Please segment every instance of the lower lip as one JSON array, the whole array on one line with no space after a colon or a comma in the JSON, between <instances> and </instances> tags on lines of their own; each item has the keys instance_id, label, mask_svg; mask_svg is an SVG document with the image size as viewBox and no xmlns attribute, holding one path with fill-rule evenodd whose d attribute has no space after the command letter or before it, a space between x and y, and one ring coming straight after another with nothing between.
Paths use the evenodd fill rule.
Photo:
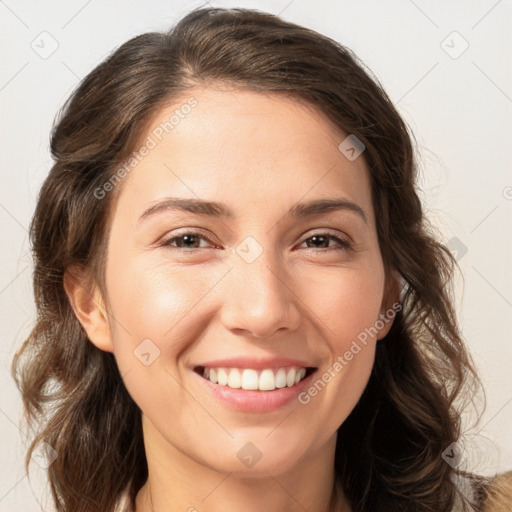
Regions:
<instances>
[{"instance_id":1,"label":"lower lip","mask_svg":"<svg viewBox=\"0 0 512 512\"><path fill-rule=\"evenodd\" d=\"M262 413L275 411L283 407L293 401L310 384L312 377L316 372L316 370L293 386L282 388L277 388L271 391L267 391L234 389L227 386L216 384L203 377L193 370L193 372L206 388L210 392L221 402L235 409L248 412L253 412Z\"/></svg>"}]
</instances>

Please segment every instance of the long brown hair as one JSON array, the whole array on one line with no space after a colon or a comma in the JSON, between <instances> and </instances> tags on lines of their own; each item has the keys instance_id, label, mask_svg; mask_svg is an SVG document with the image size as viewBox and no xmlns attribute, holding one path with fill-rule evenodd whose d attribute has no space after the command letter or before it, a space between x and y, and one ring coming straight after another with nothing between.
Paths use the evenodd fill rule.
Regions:
<instances>
[{"instance_id":1,"label":"long brown hair","mask_svg":"<svg viewBox=\"0 0 512 512\"><path fill-rule=\"evenodd\" d=\"M403 280L401 307L386 338L378 343L373 371L361 399L338 431L335 462L336 477L355 511L450 511L458 493L451 477L457 471L441 457L444 450L460 437L460 401L480 383L459 332L453 306L452 276L458 264L426 219L416 188L417 167L412 135L378 81L351 51L328 37L256 10L207 8L192 11L167 33L147 33L130 39L87 75L65 104L52 130L51 147L54 164L42 187L29 231L35 265L33 285L38 315L34 329L14 358L12 371L22 395L27 420L35 432L26 457L27 471L33 450L44 440L59 454L47 471L57 511L71 512L112 511L121 491L129 486L132 501L148 476L139 410L125 388L113 355L92 345L74 314L63 287L64 272L74 264L92 270L103 291L104 260L109 232L109 216L116 199L114 192L98 200L97 192L139 145L151 117L164 105L184 95L188 89L218 81L256 92L283 94L311 104L326 114L333 126L357 137L365 146L364 156L370 172L378 238L387 276L394 270Z\"/></svg>"}]
</instances>

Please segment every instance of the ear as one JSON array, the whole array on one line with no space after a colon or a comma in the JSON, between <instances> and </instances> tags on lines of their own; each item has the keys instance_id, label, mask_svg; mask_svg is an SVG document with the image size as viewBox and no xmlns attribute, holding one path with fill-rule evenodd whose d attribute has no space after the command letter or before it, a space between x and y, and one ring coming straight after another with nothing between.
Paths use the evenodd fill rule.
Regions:
<instances>
[{"instance_id":1,"label":"ear","mask_svg":"<svg viewBox=\"0 0 512 512\"><path fill-rule=\"evenodd\" d=\"M103 299L97 285L89 275L89 272L74 267L66 269L64 276L64 288L69 300L75 315L87 333L89 339L95 346L104 351L113 352L113 346L108 317Z\"/></svg>"},{"instance_id":2,"label":"ear","mask_svg":"<svg viewBox=\"0 0 512 512\"><path fill-rule=\"evenodd\" d=\"M402 281L400 276L397 271L391 270L386 276L385 287L379 318L380 322L378 324L379 328L383 323L385 325L379 329L378 340L384 338L388 333L392 325L397 312L401 310L402 307L399 301Z\"/></svg>"}]
</instances>

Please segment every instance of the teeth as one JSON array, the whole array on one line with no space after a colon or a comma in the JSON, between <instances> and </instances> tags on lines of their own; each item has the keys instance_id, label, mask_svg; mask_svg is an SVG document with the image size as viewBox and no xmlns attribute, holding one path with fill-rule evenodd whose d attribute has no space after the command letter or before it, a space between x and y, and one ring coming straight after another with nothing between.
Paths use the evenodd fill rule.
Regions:
<instances>
[{"instance_id":1,"label":"teeth","mask_svg":"<svg viewBox=\"0 0 512 512\"><path fill-rule=\"evenodd\" d=\"M229 372L228 385L229 387L237 389L237 388L241 388L242 384L241 375L239 371L235 369L231 369L230 374Z\"/></svg>"},{"instance_id":2,"label":"teeth","mask_svg":"<svg viewBox=\"0 0 512 512\"><path fill-rule=\"evenodd\" d=\"M221 385L226 386L228 383L228 375L225 369L223 368L219 368L217 378L218 376L218 384Z\"/></svg>"},{"instance_id":3,"label":"teeth","mask_svg":"<svg viewBox=\"0 0 512 512\"><path fill-rule=\"evenodd\" d=\"M293 367L291 368L279 368L276 372L272 369L264 369L259 372L254 369L222 368L204 368L203 377L214 383L236 389L270 391L275 389L294 386L304 378L306 373L306 368Z\"/></svg>"},{"instance_id":4,"label":"teeth","mask_svg":"<svg viewBox=\"0 0 512 512\"><path fill-rule=\"evenodd\" d=\"M275 379L275 384L276 388L282 388L286 387L287 383L287 379L285 369L281 368L277 371Z\"/></svg>"},{"instance_id":5,"label":"teeth","mask_svg":"<svg viewBox=\"0 0 512 512\"><path fill-rule=\"evenodd\" d=\"M249 390L257 390L259 387L259 379L258 374L256 370L247 369L242 372L242 389ZM235 371L241 373L236 368L231 371Z\"/></svg>"},{"instance_id":6,"label":"teeth","mask_svg":"<svg viewBox=\"0 0 512 512\"><path fill-rule=\"evenodd\" d=\"M287 375L287 386L289 387L294 385L295 384L296 372L294 368L293 368L291 369L290 369Z\"/></svg>"},{"instance_id":7,"label":"teeth","mask_svg":"<svg viewBox=\"0 0 512 512\"><path fill-rule=\"evenodd\" d=\"M262 390L271 390L275 389L275 379L274 372L270 369L267 369L263 370L259 378L259 389Z\"/></svg>"}]
</instances>

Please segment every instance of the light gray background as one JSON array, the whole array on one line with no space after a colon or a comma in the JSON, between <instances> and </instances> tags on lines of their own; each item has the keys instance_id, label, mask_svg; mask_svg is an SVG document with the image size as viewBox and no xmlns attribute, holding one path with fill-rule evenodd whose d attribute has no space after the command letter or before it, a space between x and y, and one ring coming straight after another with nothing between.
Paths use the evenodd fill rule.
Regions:
<instances>
[{"instance_id":1,"label":"light gray background","mask_svg":"<svg viewBox=\"0 0 512 512\"><path fill-rule=\"evenodd\" d=\"M488 475L512 468L512 271L512 232L511 228L512 182L510 144L512 128L511 23L512 1L483 0L476 2L435 0L345 1L270 0L241 2L211 1L212 6L257 8L317 30L352 48L378 77L417 137L420 152L422 195L428 214L438 227L443 238L457 254L464 278L456 276L456 304L463 332L487 390L488 405L481 422L466 431L467 467ZM66 2L0 0L0 102L1 106L0 197L1 254L0 281L0 319L3 331L0 349L0 511L40 511L38 501L50 503L44 496L44 471L33 462L30 484L22 467L25 434L20 428L21 403L9 372L12 355L32 328L35 311L31 287L31 266L27 232L39 188L51 165L47 143L53 118L78 81L115 48L138 33L168 28L200 2L75 0ZM53 44L59 46L48 56Z\"/></svg>"}]
</instances>

